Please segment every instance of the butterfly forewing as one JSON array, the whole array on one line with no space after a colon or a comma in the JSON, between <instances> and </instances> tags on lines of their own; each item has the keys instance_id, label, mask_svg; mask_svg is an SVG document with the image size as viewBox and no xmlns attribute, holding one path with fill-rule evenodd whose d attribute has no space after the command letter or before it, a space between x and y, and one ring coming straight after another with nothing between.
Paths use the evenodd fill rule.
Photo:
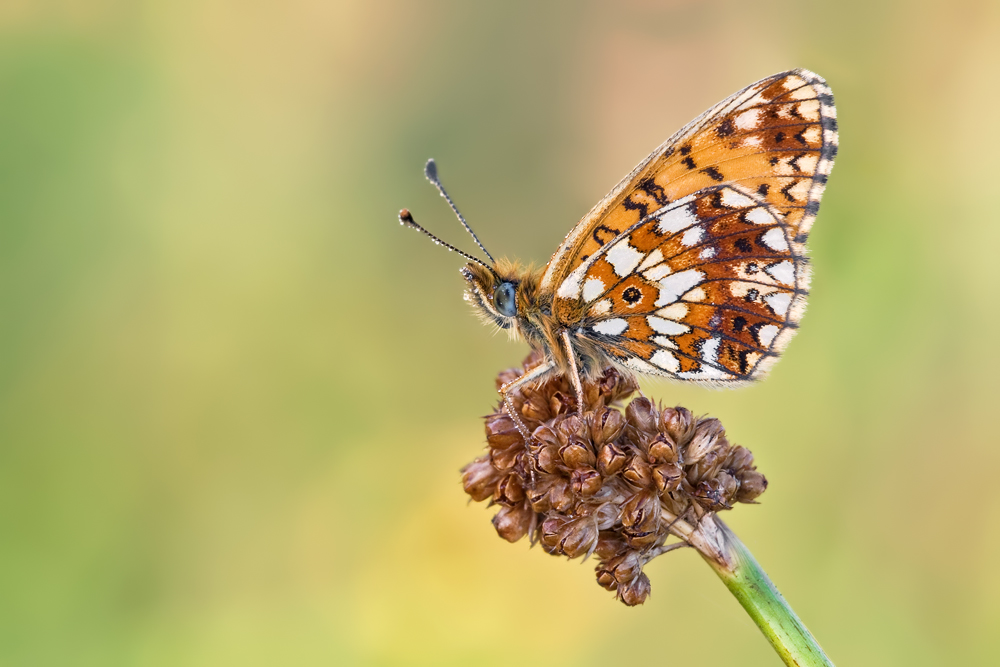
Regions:
<instances>
[{"instance_id":1,"label":"butterfly forewing","mask_svg":"<svg viewBox=\"0 0 1000 667\"><path fill-rule=\"evenodd\" d=\"M541 287L551 292L554 319L603 348L611 358L639 372L660 374L682 379L727 384L753 380L769 367L789 340L804 308L808 276L804 245L836 153L836 116L830 91L821 78L801 69L766 78L727 99L685 127L644 161L572 231L549 263Z\"/></svg>"},{"instance_id":2,"label":"butterfly forewing","mask_svg":"<svg viewBox=\"0 0 1000 667\"><path fill-rule=\"evenodd\" d=\"M653 152L574 228L552 258L543 277L542 287L556 290L561 281L606 242L662 206L708 186L731 181L757 192L778 209L795 229L797 237L808 233L837 150L836 115L832 94L822 78L805 70L794 70L763 79L723 101L686 126Z\"/></svg>"}]
</instances>

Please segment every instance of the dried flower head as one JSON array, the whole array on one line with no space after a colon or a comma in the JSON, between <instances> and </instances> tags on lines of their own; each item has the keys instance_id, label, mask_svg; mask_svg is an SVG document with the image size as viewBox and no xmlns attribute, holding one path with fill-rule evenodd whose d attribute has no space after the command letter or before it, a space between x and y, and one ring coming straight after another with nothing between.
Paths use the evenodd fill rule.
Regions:
<instances>
[{"instance_id":1,"label":"dried flower head","mask_svg":"<svg viewBox=\"0 0 1000 667\"><path fill-rule=\"evenodd\" d=\"M584 382L584 405L580 411L569 379L559 375L512 394L512 405L533 435L527 443L501 403L485 420L487 452L461 469L464 489L472 499L500 506L492 521L499 535L512 543L528 535L549 554L572 558L598 556L597 582L629 606L642 604L650 592L650 582L642 569L652 558L685 544L707 514L732 508L736 502L751 503L766 490L767 479L755 469L750 451L730 444L718 419L696 418L686 408L660 408L644 397L633 398L622 412L618 405L637 391L635 380L610 367L596 380ZM498 387L520 376L542 361L535 352L524 361L524 370L511 369L498 374Z\"/></svg>"}]
</instances>

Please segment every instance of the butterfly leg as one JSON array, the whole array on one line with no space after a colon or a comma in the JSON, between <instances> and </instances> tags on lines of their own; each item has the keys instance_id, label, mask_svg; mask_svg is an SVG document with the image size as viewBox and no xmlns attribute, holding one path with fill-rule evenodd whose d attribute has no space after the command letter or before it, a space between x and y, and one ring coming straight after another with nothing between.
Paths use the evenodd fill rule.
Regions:
<instances>
[{"instance_id":1,"label":"butterfly leg","mask_svg":"<svg viewBox=\"0 0 1000 667\"><path fill-rule=\"evenodd\" d=\"M565 346L565 351L570 364L571 376L570 378L573 385L577 401L577 412L582 415L584 408L584 394L581 380L576 361L576 357L571 342L570 335L568 330L562 330L561 337Z\"/></svg>"},{"instance_id":2,"label":"butterfly leg","mask_svg":"<svg viewBox=\"0 0 1000 667\"><path fill-rule=\"evenodd\" d=\"M519 431L528 444L531 440L531 435L526 425L524 424L516 410L511 397L514 390L539 379L551 371L556 366L551 360L546 362L534 368L523 375L512 381L503 385L499 390L501 394L508 413L511 417Z\"/></svg>"}]
</instances>

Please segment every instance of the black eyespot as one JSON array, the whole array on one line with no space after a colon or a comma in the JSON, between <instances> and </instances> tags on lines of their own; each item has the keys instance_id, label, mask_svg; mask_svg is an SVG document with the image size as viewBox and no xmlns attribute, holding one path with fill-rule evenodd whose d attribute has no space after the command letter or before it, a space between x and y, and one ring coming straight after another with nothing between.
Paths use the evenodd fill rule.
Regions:
<instances>
[{"instance_id":1,"label":"black eyespot","mask_svg":"<svg viewBox=\"0 0 1000 667\"><path fill-rule=\"evenodd\" d=\"M622 295L623 300L630 304L634 304L642 299L642 294L640 290L634 286L630 286L625 289Z\"/></svg>"},{"instance_id":2,"label":"black eyespot","mask_svg":"<svg viewBox=\"0 0 1000 667\"><path fill-rule=\"evenodd\" d=\"M516 298L515 288L511 283L505 282L500 285L496 290L493 297L494 306L499 313L507 317L513 317L517 315Z\"/></svg>"}]
</instances>

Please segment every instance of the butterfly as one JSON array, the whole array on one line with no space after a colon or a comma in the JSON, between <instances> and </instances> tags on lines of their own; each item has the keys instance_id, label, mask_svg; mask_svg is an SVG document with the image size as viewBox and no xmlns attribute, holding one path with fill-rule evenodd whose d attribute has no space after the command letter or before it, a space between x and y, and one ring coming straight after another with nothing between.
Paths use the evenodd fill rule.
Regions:
<instances>
[{"instance_id":1,"label":"butterfly","mask_svg":"<svg viewBox=\"0 0 1000 667\"><path fill-rule=\"evenodd\" d=\"M514 261L493 259L441 185L433 159L426 164L425 176L435 185L489 261L480 260L445 243L416 223L407 209L401 210L399 220L470 260L461 270L467 284L465 298L485 319L542 351L544 361L499 389L523 436L530 437L508 399L513 391L558 372L569 376L582 406L582 377L593 378L611 365L629 372L715 386L739 386L761 378L777 360L796 330L805 308L811 274L805 246L839 146L833 94L822 77L800 68L767 77L730 96L689 123L649 155L571 230L544 269L529 271Z\"/></svg>"}]
</instances>

